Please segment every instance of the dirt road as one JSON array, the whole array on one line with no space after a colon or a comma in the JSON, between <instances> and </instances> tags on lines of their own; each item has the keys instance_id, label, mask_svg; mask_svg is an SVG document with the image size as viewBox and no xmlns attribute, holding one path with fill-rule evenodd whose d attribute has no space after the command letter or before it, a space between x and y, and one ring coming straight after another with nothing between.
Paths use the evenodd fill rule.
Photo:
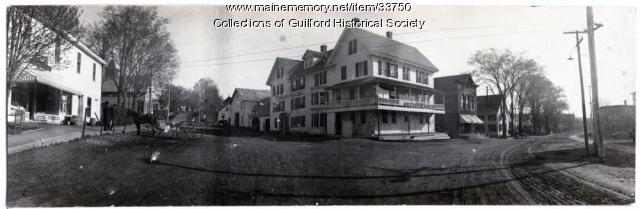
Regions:
<instances>
[{"instance_id":1,"label":"dirt road","mask_svg":"<svg viewBox=\"0 0 640 209\"><path fill-rule=\"evenodd\" d=\"M382 142L363 139L330 140L313 142L301 141L274 141L260 138L238 137L206 137L197 141L181 142L164 139L139 138L130 135L119 138L94 138L16 154L8 156L8 206L30 206L189 205L300 205L367 204L568 204L572 205L591 204L628 204L634 202L633 195L603 186L575 175L567 171L599 163L577 156L576 142L564 136L540 137L515 139L458 140L433 142ZM156 163L148 163L149 156L156 150L161 153ZM613 165L628 168L635 163L621 163Z\"/></svg>"}]
</instances>

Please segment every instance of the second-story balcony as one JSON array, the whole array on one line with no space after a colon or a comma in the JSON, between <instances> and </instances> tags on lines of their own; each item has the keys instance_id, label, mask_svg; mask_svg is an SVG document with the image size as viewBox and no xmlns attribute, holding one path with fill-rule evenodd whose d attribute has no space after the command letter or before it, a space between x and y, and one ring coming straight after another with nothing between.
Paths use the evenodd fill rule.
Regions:
<instances>
[{"instance_id":1,"label":"second-story balcony","mask_svg":"<svg viewBox=\"0 0 640 209\"><path fill-rule=\"evenodd\" d=\"M444 112L444 104L436 104L418 101L409 100L401 99L395 99L376 97L370 97L368 98L363 98L351 100L346 100L334 101L327 103L325 107L328 109L358 108L367 109L382 109L399 108L407 110L424 111L431 111L441 113L439 112Z\"/></svg>"},{"instance_id":2,"label":"second-story balcony","mask_svg":"<svg viewBox=\"0 0 640 209\"><path fill-rule=\"evenodd\" d=\"M373 77L360 79L338 84L331 87L332 95L330 100L324 107L330 111L337 111L376 110L374 109L387 110L425 112L444 114L443 94L440 92L428 87L409 83Z\"/></svg>"}]
</instances>

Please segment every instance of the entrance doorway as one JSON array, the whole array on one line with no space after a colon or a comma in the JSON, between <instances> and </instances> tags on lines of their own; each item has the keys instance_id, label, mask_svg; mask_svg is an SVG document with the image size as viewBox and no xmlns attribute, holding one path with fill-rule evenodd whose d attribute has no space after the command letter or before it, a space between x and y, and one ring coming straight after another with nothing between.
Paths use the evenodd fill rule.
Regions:
<instances>
[{"instance_id":1,"label":"entrance doorway","mask_svg":"<svg viewBox=\"0 0 640 209\"><path fill-rule=\"evenodd\" d=\"M337 112L335 114L335 127L336 135L342 135L342 124L341 113Z\"/></svg>"}]
</instances>

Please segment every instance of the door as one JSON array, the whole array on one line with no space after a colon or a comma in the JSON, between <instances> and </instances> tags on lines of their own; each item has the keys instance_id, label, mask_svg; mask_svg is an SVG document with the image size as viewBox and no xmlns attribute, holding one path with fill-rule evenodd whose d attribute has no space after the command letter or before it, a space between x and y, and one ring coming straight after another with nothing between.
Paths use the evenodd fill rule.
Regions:
<instances>
[{"instance_id":1,"label":"door","mask_svg":"<svg viewBox=\"0 0 640 209\"><path fill-rule=\"evenodd\" d=\"M341 113L337 113L339 112L335 113L335 127L336 135L342 135L342 122Z\"/></svg>"},{"instance_id":2,"label":"door","mask_svg":"<svg viewBox=\"0 0 640 209\"><path fill-rule=\"evenodd\" d=\"M80 121L84 115L84 110L83 112L84 106L84 102L83 104L84 98L83 96L78 96L78 105L77 112L78 120Z\"/></svg>"},{"instance_id":3,"label":"door","mask_svg":"<svg viewBox=\"0 0 640 209\"><path fill-rule=\"evenodd\" d=\"M234 122L236 127L239 127L239 117L240 117L239 113L235 113L235 115Z\"/></svg>"},{"instance_id":4,"label":"door","mask_svg":"<svg viewBox=\"0 0 640 209\"><path fill-rule=\"evenodd\" d=\"M279 116L280 124L279 123L281 132L284 135L288 134L290 129L289 122L289 114L285 113L281 113Z\"/></svg>"},{"instance_id":5,"label":"door","mask_svg":"<svg viewBox=\"0 0 640 209\"><path fill-rule=\"evenodd\" d=\"M266 119L264 125L264 131L266 132L270 132L270 123L271 125L270 119Z\"/></svg>"},{"instance_id":6,"label":"door","mask_svg":"<svg viewBox=\"0 0 640 209\"><path fill-rule=\"evenodd\" d=\"M410 115L408 113L404 113L403 112L402 117L403 115L401 131L404 134L410 134L410 130L411 126L410 121Z\"/></svg>"}]
</instances>

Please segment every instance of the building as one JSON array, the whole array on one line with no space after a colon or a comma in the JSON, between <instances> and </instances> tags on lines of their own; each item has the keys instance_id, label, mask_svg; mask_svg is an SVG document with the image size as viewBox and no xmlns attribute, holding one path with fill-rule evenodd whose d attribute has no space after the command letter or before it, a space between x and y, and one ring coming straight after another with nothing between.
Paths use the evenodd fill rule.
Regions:
<instances>
[{"instance_id":1,"label":"building","mask_svg":"<svg viewBox=\"0 0 640 209\"><path fill-rule=\"evenodd\" d=\"M502 111L503 106L500 99L500 95L487 95L483 96L477 96L477 116L484 122L482 126L478 126L478 132L483 132L489 136L502 136L503 131L509 134L509 127L510 120L508 112L505 116L506 121L507 125L505 131L502 126L503 123L501 110Z\"/></svg>"},{"instance_id":2,"label":"building","mask_svg":"<svg viewBox=\"0 0 640 209\"><path fill-rule=\"evenodd\" d=\"M270 117L273 131L284 133L300 133L314 135L327 135L347 137L370 137L382 139L418 139L449 138L444 133L435 133L435 114L444 114L444 105L435 103L434 97L443 95L433 88L433 74L439 70L416 48L392 39L392 33L388 31L386 37L358 28L345 28L333 49L328 50L326 45L320 46L320 51L307 50L300 60L276 58L266 83L272 90Z\"/></svg>"},{"instance_id":3,"label":"building","mask_svg":"<svg viewBox=\"0 0 640 209\"><path fill-rule=\"evenodd\" d=\"M229 125L231 122L231 115L230 108L232 100L232 98L230 97L228 97L223 101L222 106L218 111L217 114L217 119L218 123L224 123L225 125Z\"/></svg>"},{"instance_id":4,"label":"building","mask_svg":"<svg viewBox=\"0 0 640 209\"><path fill-rule=\"evenodd\" d=\"M269 132L270 130L270 102L271 98L270 97L266 97L258 102L254 107L251 113L251 127L262 132Z\"/></svg>"},{"instance_id":5,"label":"building","mask_svg":"<svg viewBox=\"0 0 640 209\"><path fill-rule=\"evenodd\" d=\"M476 90L478 86L473 80L472 76L469 74L461 74L459 75L455 75L435 78L434 81L435 89L444 93L445 114L440 114L436 115L436 128L441 128L448 133L451 138L468 138L471 133L483 132L483 120L477 117L477 107Z\"/></svg>"},{"instance_id":6,"label":"building","mask_svg":"<svg viewBox=\"0 0 640 209\"><path fill-rule=\"evenodd\" d=\"M152 85L143 89L144 93L139 94L132 102L130 98L120 98L126 102L125 106L130 109L142 114L147 114L152 113L156 110L164 109L164 107L160 107L159 98L162 93L161 89L159 88L152 81ZM112 61L111 60L105 69L104 78L102 84L102 100L109 103L110 105L117 104L118 100L118 93L116 85L113 78L115 77L118 70L119 66ZM132 95L134 91L129 91L129 93L124 95Z\"/></svg>"},{"instance_id":7,"label":"building","mask_svg":"<svg viewBox=\"0 0 640 209\"><path fill-rule=\"evenodd\" d=\"M635 105L628 105L617 105L603 106L599 108L598 113L600 116L600 125L601 135L604 137L622 137L633 136L635 129Z\"/></svg>"},{"instance_id":8,"label":"building","mask_svg":"<svg viewBox=\"0 0 640 209\"><path fill-rule=\"evenodd\" d=\"M9 104L10 104L9 115L13 115L17 112L24 112L23 120L27 121L51 123L60 123L68 121L81 121L85 116L85 109L88 109L85 122L96 122L101 116L100 106L101 100L101 94L102 72L105 61L98 56L76 38L63 32L57 31L58 41L51 49L51 57L44 57L37 59L31 59L31 69L27 70L25 74L20 77L12 88L12 93ZM62 47L70 45L69 49L63 51ZM14 119L10 116L9 121Z\"/></svg>"},{"instance_id":9,"label":"building","mask_svg":"<svg viewBox=\"0 0 640 209\"><path fill-rule=\"evenodd\" d=\"M236 88L233 93L231 101L229 110L230 114L229 116L232 126L237 127L251 128L251 114L253 110L255 105L259 103L261 99L267 98L271 96L271 91L267 90L250 89L240 88Z\"/></svg>"}]
</instances>

